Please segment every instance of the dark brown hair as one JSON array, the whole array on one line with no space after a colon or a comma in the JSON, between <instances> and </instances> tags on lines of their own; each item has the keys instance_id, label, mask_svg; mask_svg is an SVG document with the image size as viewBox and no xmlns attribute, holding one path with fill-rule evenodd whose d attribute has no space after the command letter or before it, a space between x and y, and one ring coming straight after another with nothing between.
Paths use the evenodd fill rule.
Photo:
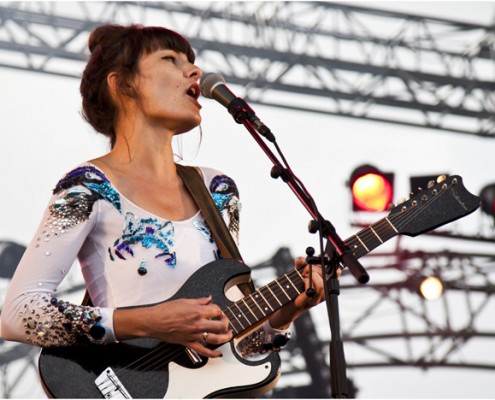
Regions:
<instances>
[{"instance_id":1,"label":"dark brown hair","mask_svg":"<svg viewBox=\"0 0 495 400\"><path fill-rule=\"evenodd\" d=\"M162 27L144 27L140 25L133 25L125 26L108 24L99 27L92 31L89 38L88 45L91 54L83 74L80 86L80 91L82 98L82 115L92 126L95 130L109 137L112 149L115 145L116 137L115 126L118 114L118 109L110 94L107 82L107 76L112 72L116 72L118 76L117 86L120 94L132 97L136 97L132 84L132 80L138 71L138 64L142 55L149 54L161 49L169 49L186 54L189 62L194 63L195 55L188 41L176 32Z\"/></svg>"}]
</instances>

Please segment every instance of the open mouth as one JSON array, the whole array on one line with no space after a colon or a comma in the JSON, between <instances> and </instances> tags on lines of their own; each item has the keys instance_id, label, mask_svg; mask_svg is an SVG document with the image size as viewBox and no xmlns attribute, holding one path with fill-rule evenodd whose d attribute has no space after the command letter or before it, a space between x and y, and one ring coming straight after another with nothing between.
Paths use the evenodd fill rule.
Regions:
<instances>
[{"instance_id":1,"label":"open mouth","mask_svg":"<svg viewBox=\"0 0 495 400\"><path fill-rule=\"evenodd\" d=\"M187 95L192 97L196 100L199 98L200 94L200 89L198 84L193 84L188 90L186 93Z\"/></svg>"}]
</instances>

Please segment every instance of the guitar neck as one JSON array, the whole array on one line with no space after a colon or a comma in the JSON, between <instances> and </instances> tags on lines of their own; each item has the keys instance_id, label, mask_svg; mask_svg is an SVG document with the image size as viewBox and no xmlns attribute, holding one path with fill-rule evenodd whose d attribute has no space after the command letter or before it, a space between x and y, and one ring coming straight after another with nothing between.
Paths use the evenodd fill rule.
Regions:
<instances>
[{"instance_id":1,"label":"guitar neck","mask_svg":"<svg viewBox=\"0 0 495 400\"><path fill-rule=\"evenodd\" d=\"M239 336L265 320L276 311L293 300L306 289L301 273L298 269L293 269L288 273L266 285L258 289L249 295L236 302L223 311L230 321L230 329L232 329L235 337ZM348 239L346 243L358 259L399 233L391 221L393 217L385 218L362 230Z\"/></svg>"},{"instance_id":2,"label":"guitar neck","mask_svg":"<svg viewBox=\"0 0 495 400\"><path fill-rule=\"evenodd\" d=\"M396 227L398 222L399 222L396 215L390 215L365 228L360 231L346 240L345 242L349 248L357 258L359 258L367 254L379 246L393 237L399 234L399 231Z\"/></svg>"}]
</instances>

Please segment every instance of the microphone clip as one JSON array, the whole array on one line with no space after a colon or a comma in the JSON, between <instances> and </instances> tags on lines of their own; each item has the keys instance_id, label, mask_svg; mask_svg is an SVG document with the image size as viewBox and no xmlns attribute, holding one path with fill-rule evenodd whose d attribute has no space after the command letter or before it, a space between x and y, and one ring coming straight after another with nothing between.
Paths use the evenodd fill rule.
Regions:
<instances>
[{"instance_id":1,"label":"microphone clip","mask_svg":"<svg viewBox=\"0 0 495 400\"><path fill-rule=\"evenodd\" d=\"M264 124L260 120L255 113L251 108L245 101L245 100L239 97L235 97L229 104L227 108L229 112L237 123L242 124L247 120L251 123L257 132L271 142L275 142L275 137L269 128Z\"/></svg>"}]
</instances>

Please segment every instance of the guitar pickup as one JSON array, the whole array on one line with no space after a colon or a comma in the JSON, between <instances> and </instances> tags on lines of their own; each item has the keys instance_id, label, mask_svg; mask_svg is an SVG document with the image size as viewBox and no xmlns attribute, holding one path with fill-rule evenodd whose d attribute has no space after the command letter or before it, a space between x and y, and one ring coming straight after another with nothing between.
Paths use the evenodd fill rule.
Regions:
<instances>
[{"instance_id":1,"label":"guitar pickup","mask_svg":"<svg viewBox=\"0 0 495 400\"><path fill-rule=\"evenodd\" d=\"M202 359L201 358L197 352L186 347L185 350L185 351L188 356L190 360L194 365L198 365L202 363Z\"/></svg>"},{"instance_id":2,"label":"guitar pickup","mask_svg":"<svg viewBox=\"0 0 495 400\"><path fill-rule=\"evenodd\" d=\"M102 394L106 399L117 399L119 398L130 399L132 398L123 385L117 376L112 369L108 367L99 375L95 381L95 383Z\"/></svg>"}]
</instances>

